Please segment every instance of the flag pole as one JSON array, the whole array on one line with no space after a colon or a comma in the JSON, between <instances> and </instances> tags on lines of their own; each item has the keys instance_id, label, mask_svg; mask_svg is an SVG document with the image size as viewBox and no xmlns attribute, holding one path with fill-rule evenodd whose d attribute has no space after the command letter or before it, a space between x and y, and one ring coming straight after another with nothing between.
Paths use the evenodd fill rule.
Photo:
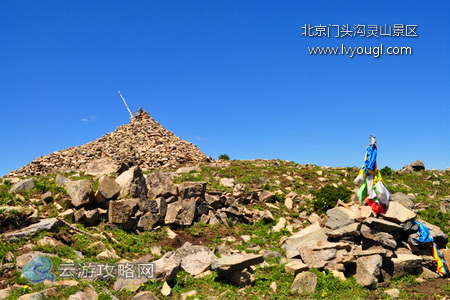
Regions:
<instances>
[{"instance_id":1,"label":"flag pole","mask_svg":"<svg viewBox=\"0 0 450 300\"><path fill-rule=\"evenodd\" d=\"M124 103L124 104L126 107L129 113L130 117L131 120L133 116L125 100L120 91L118 91L119 96L120 96Z\"/></svg>"}]
</instances>

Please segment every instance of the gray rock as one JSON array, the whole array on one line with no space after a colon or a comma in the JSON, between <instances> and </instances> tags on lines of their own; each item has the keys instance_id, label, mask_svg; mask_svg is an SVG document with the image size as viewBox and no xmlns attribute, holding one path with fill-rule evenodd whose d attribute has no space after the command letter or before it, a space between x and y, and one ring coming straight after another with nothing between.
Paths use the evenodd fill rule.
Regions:
<instances>
[{"instance_id":1,"label":"gray rock","mask_svg":"<svg viewBox=\"0 0 450 300\"><path fill-rule=\"evenodd\" d=\"M441 201L440 202L440 209L443 213L447 213L450 212L450 198L446 198L448 199L445 199Z\"/></svg>"},{"instance_id":2,"label":"gray rock","mask_svg":"<svg viewBox=\"0 0 450 300\"><path fill-rule=\"evenodd\" d=\"M389 201L389 206L387 211L386 214L382 215L385 219L392 221L396 223L403 223L407 221L416 217L416 213L408 209L401 204L397 202L391 201L390 203Z\"/></svg>"},{"instance_id":3,"label":"gray rock","mask_svg":"<svg viewBox=\"0 0 450 300\"><path fill-rule=\"evenodd\" d=\"M136 198L146 198L148 191L145 178L142 173L141 169L138 167L133 167L128 170L124 172L114 180L121 186L120 197L125 197L130 196Z\"/></svg>"},{"instance_id":4,"label":"gray rock","mask_svg":"<svg viewBox=\"0 0 450 300\"><path fill-rule=\"evenodd\" d=\"M325 228L321 228L319 224L315 223L300 231L286 240L285 244L286 258L292 258L300 255L297 249L303 245L303 244L307 244L313 241L326 241L328 237L326 234L327 230Z\"/></svg>"},{"instance_id":5,"label":"gray rock","mask_svg":"<svg viewBox=\"0 0 450 300\"><path fill-rule=\"evenodd\" d=\"M408 209L412 210L414 207L414 202L410 200L408 196L400 192L396 192L398 193L391 194L390 201L398 202Z\"/></svg>"},{"instance_id":6,"label":"gray rock","mask_svg":"<svg viewBox=\"0 0 450 300\"><path fill-rule=\"evenodd\" d=\"M398 298L400 295L400 291L398 289L394 288L386 290L383 292L389 297L394 298Z\"/></svg>"},{"instance_id":7,"label":"gray rock","mask_svg":"<svg viewBox=\"0 0 450 300\"><path fill-rule=\"evenodd\" d=\"M167 210L165 218L165 224L189 225L193 223L196 211L196 202L194 198L185 200L181 200L177 202L172 203L167 206Z\"/></svg>"},{"instance_id":8,"label":"gray rock","mask_svg":"<svg viewBox=\"0 0 450 300\"><path fill-rule=\"evenodd\" d=\"M98 295L96 291L91 287L88 287L84 289L84 290L76 292L76 293L70 296L69 296L68 300L86 300L97 299L98 297Z\"/></svg>"},{"instance_id":9,"label":"gray rock","mask_svg":"<svg viewBox=\"0 0 450 300\"><path fill-rule=\"evenodd\" d=\"M235 186L234 185L235 180L231 178L221 178L220 180L220 184L225 187L231 188Z\"/></svg>"},{"instance_id":10,"label":"gray rock","mask_svg":"<svg viewBox=\"0 0 450 300\"><path fill-rule=\"evenodd\" d=\"M169 172L155 172L147 175L146 183L148 190L148 199L155 199L158 197L166 197L175 196L178 194L178 190L177 186L173 183L173 174Z\"/></svg>"},{"instance_id":11,"label":"gray rock","mask_svg":"<svg viewBox=\"0 0 450 300\"><path fill-rule=\"evenodd\" d=\"M57 183L62 186L65 187L67 183L71 181L71 180L59 174L57 174L56 179L56 183Z\"/></svg>"},{"instance_id":12,"label":"gray rock","mask_svg":"<svg viewBox=\"0 0 450 300\"><path fill-rule=\"evenodd\" d=\"M317 277L314 273L307 271L306 272L302 272L296 275L296 276L292 285L291 286L291 291L293 294L297 294L301 295L310 294L314 292L316 288L317 284Z\"/></svg>"},{"instance_id":13,"label":"gray rock","mask_svg":"<svg viewBox=\"0 0 450 300\"><path fill-rule=\"evenodd\" d=\"M387 232L389 233L404 229L399 225L393 222L378 218L376 218L370 217L365 220L365 223L379 231Z\"/></svg>"},{"instance_id":14,"label":"gray rock","mask_svg":"<svg viewBox=\"0 0 450 300\"><path fill-rule=\"evenodd\" d=\"M311 241L310 243L304 244L298 248L298 250L302 259L306 265L311 268L322 268L327 265L332 265L337 263L348 262L353 260L352 248L351 245L343 242L336 243L324 241Z\"/></svg>"},{"instance_id":15,"label":"gray rock","mask_svg":"<svg viewBox=\"0 0 450 300\"><path fill-rule=\"evenodd\" d=\"M275 197L275 193L268 191L265 191L261 192L258 196L259 201L262 202L266 202L270 200Z\"/></svg>"},{"instance_id":16,"label":"gray rock","mask_svg":"<svg viewBox=\"0 0 450 300\"><path fill-rule=\"evenodd\" d=\"M41 196L41 200L46 203L49 203L54 201L53 194L51 191L49 191L45 193Z\"/></svg>"},{"instance_id":17,"label":"gray rock","mask_svg":"<svg viewBox=\"0 0 450 300\"><path fill-rule=\"evenodd\" d=\"M128 199L124 200L113 200L109 202L108 217L108 221L111 223L123 224L127 222L130 218L138 209L138 205L139 199Z\"/></svg>"},{"instance_id":18,"label":"gray rock","mask_svg":"<svg viewBox=\"0 0 450 300\"><path fill-rule=\"evenodd\" d=\"M264 259L271 258L282 257L281 253L277 252L279 251L267 250L262 250L258 252L260 253L259 254L263 255Z\"/></svg>"},{"instance_id":19,"label":"gray rock","mask_svg":"<svg viewBox=\"0 0 450 300\"><path fill-rule=\"evenodd\" d=\"M180 260L181 264L181 268L190 274L195 276L203 272L209 268L213 259L215 258L214 254L205 246L193 245L187 241L183 246L175 251L175 256Z\"/></svg>"},{"instance_id":20,"label":"gray rock","mask_svg":"<svg viewBox=\"0 0 450 300\"><path fill-rule=\"evenodd\" d=\"M116 181L108 176L102 176L99 180L99 184L97 192L95 194L95 199L96 203L102 203L108 200L112 200L116 199L119 195L121 189L120 185L116 183Z\"/></svg>"},{"instance_id":21,"label":"gray rock","mask_svg":"<svg viewBox=\"0 0 450 300\"><path fill-rule=\"evenodd\" d=\"M356 262L356 272L355 276L356 282L360 285L364 287L371 288L375 288L378 283L378 278L381 273L381 268L383 261L381 255L372 255L370 256L366 256L358 258Z\"/></svg>"},{"instance_id":22,"label":"gray rock","mask_svg":"<svg viewBox=\"0 0 450 300\"><path fill-rule=\"evenodd\" d=\"M361 233L363 237L369 240L374 241L381 244L382 245L389 248L394 249L396 248L397 244L395 240L391 234L384 232L380 232L373 228L371 228L364 224L362 224L361 229Z\"/></svg>"},{"instance_id":23,"label":"gray rock","mask_svg":"<svg viewBox=\"0 0 450 300\"><path fill-rule=\"evenodd\" d=\"M51 218L49 219L44 219L39 222L18 230L2 234L3 238L8 241L14 241L30 237L36 233L42 231L53 231L53 232L58 230L60 225L60 221L55 218Z\"/></svg>"},{"instance_id":24,"label":"gray rock","mask_svg":"<svg viewBox=\"0 0 450 300\"><path fill-rule=\"evenodd\" d=\"M226 199L225 197L221 197L217 195L212 195L206 194L205 196L205 200L212 209L216 210L220 208L224 205Z\"/></svg>"},{"instance_id":25,"label":"gray rock","mask_svg":"<svg viewBox=\"0 0 450 300\"><path fill-rule=\"evenodd\" d=\"M255 278L254 271L250 267L242 269L233 271L225 272L219 272L218 275L219 279L226 281L236 286L241 287L245 286L252 285L255 280Z\"/></svg>"},{"instance_id":26,"label":"gray rock","mask_svg":"<svg viewBox=\"0 0 450 300\"><path fill-rule=\"evenodd\" d=\"M354 223L358 216L356 213L344 207L339 206L332 209L329 209L326 214L329 218L325 225L327 227L334 230L345 226L349 224Z\"/></svg>"},{"instance_id":27,"label":"gray rock","mask_svg":"<svg viewBox=\"0 0 450 300\"><path fill-rule=\"evenodd\" d=\"M142 230L149 231L151 230L158 224L163 220L159 214L150 212L146 212L143 216L141 216L138 222L137 227Z\"/></svg>"},{"instance_id":28,"label":"gray rock","mask_svg":"<svg viewBox=\"0 0 450 300\"><path fill-rule=\"evenodd\" d=\"M83 224L86 226L93 226L97 224L99 216L98 209L89 210L85 210L85 208L80 209L74 213L74 219L75 221Z\"/></svg>"},{"instance_id":29,"label":"gray rock","mask_svg":"<svg viewBox=\"0 0 450 300\"><path fill-rule=\"evenodd\" d=\"M93 199L93 192L91 183L87 180L80 180L76 181L70 181L66 183L66 189L69 196L70 196L72 205L76 207L83 206L91 203Z\"/></svg>"},{"instance_id":30,"label":"gray rock","mask_svg":"<svg viewBox=\"0 0 450 300\"><path fill-rule=\"evenodd\" d=\"M330 231L326 233L327 236L334 239L338 239L347 236L352 236L356 237L360 236L360 225L362 224L355 222L340 228Z\"/></svg>"},{"instance_id":31,"label":"gray rock","mask_svg":"<svg viewBox=\"0 0 450 300\"><path fill-rule=\"evenodd\" d=\"M289 273L295 276L296 275L301 272L303 272L309 270L309 267L299 259L293 259L285 265L285 272Z\"/></svg>"},{"instance_id":32,"label":"gray rock","mask_svg":"<svg viewBox=\"0 0 450 300\"><path fill-rule=\"evenodd\" d=\"M105 158L96 159L87 163L86 168L86 174L95 176L109 174L115 173L119 166L114 160L108 157L103 157Z\"/></svg>"},{"instance_id":33,"label":"gray rock","mask_svg":"<svg viewBox=\"0 0 450 300\"><path fill-rule=\"evenodd\" d=\"M186 199L200 197L204 196L206 191L206 182L184 182L179 185L179 192L182 199Z\"/></svg>"},{"instance_id":34,"label":"gray rock","mask_svg":"<svg viewBox=\"0 0 450 300\"><path fill-rule=\"evenodd\" d=\"M235 197L240 197L244 196L246 192L246 188L245 184L239 183L234 186L232 194Z\"/></svg>"},{"instance_id":35,"label":"gray rock","mask_svg":"<svg viewBox=\"0 0 450 300\"><path fill-rule=\"evenodd\" d=\"M392 277L398 277L410 274L419 274L422 272L422 268L421 263L424 260L419 256L411 254L398 254L396 258L392 258L391 261L393 265Z\"/></svg>"},{"instance_id":36,"label":"gray rock","mask_svg":"<svg viewBox=\"0 0 450 300\"><path fill-rule=\"evenodd\" d=\"M22 180L18 182L12 186L9 192L12 193L23 191L27 191L32 189L35 185L35 180L34 178L30 178L28 179Z\"/></svg>"},{"instance_id":37,"label":"gray rock","mask_svg":"<svg viewBox=\"0 0 450 300\"><path fill-rule=\"evenodd\" d=\"M175 172L179 174L182 173L199 172L201 172L202 171L200 167L182 167L180 168Z\"/></svg>"},{"instance_id":38,"label":"gray rock","mask_svg":"<svg viewBox=\"0 0 450 300\"><path fill-rule=\"evenodd\" d=\"M212 261L211 265L211 269L220 272L229 272L243 269L247 267L261 263L265 260L262 255L250 254L234 254L229 256L225 256L216 259Z\"/></svg>"},{"instance_id":39,"label":"gray rock","mask_svg":"<svg viewBox=\"0 0 450 300\"><path fill-rule=\"evenodd\" d=\"M176 275L180 269L181 261L180 257L173 252L168 252L158 260L154 261L155 265L155 274L156 280L165 281L169 281L173 279Z\"/></svg>"},{"instance_id":40,"label":"gray rock","mask_svg":"<svg viewBox=\"0 0 450 300\"><path fill-rule=\"evenodd\" d=\"M423 171L425 170L425 166L423 162L419 160L417 160L415 161L410 164L409 164L413 169L415 171Z\"/></svg>"}]
</instances>

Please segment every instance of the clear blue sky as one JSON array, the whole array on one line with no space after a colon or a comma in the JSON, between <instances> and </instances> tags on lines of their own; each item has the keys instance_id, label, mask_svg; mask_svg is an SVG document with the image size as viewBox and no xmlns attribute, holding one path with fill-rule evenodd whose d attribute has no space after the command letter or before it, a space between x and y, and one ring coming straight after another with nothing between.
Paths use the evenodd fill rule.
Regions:
<instances>
[{"instance_id":1,"label":"clear blue sky","mask_svg":"<svg viewBox=\"0 0 450 300\"><path fill-rule=\"evenodd\" d=\"M121 90L133 112L142 106L159 122L180 137L195 144L208 155L215 158L224 153L235 159L278 158L297 162L333 166L360 166L371 134L377 136L379 149L378 163L397 169L417 159L422 160L427 168L445 169L450 166L450 100L449 1L215 1L211 0L179 1L0 1L0 89L1 95L0 128L2 140L0 150L0 176L29 162L37 157L94 140L128 122L128 114L116 92ZM308 38L301 35L304 24L418 25L416 38ZM308 54L307 46L407 46L413 48L413 55L372 57L363 55L354 57Z\"/></svg>"}]
</instances>

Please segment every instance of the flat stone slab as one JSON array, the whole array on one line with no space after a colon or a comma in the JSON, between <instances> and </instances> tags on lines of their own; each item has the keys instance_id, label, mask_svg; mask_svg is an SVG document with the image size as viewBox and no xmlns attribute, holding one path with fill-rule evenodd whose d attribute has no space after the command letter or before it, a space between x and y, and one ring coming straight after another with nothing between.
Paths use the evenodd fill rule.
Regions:
<instances>
[{"instance_id":1,"label":"flat stone slab","mask_svg":"<svg viewBox=\"0 0 450 300\"><path fill-rule=\"evenodd\" d=\"M315 223L296 234L292 236L286 240L285 249L287 258L292 258L300 255L298 248L313 241L327 241L327 234L326 236L327 229L321 228L319 224ZM305 230L306 234L303 234Z\"/></svg>"},{"instance_id":2,"label":"flat stone slab","mask_svg":"<svg viewBox=\"0 0 450 300\"><path fill-rule=\"evenodd\" d=\"M386 214L382 215L385 219L398 223L403 223L407 221L416 217L416 213L403 206L403 205L397 202L391 201L393 202L389 202L389 206L387 211Z\"/></svg>"},{"instance_id":3,"label":"flat stone slab","mask_svg":"<svg viewBox=\"0 0 450 300\"><path fill-rule=\"evenodd\" d=\"M225 256L212 261L211 265L211 269L220 272L230 272L243 269L250 266L262 263L264 259L262 255L252 254L233 254L235 255Z\"/></svg>"},{"instance_id":4,"label":"flat stone slab","mask_svg":"<svg viewBox=\"0 0 450 300\"><path fill-rule=\"evenodd\" d=\"M393 222L387 220L376 218L370 217L366 219L365 223L373 227L379 231L387 232L390 233L395 231L402 230L402 226L399 225Z\"/></svg>"},{"instance_id":5,"label":"flat stone slab","mask_svg":"<svg viewBox=\"0 0 450 300\"><path fill-rule=\"evenodd\" d=\"M357 214L357 213L347 208L343 207L336 207L332 209L329 209L326 213L329 218L325 225L327 227L334 230L345 226L352 223L361 216Z\"/></svg>"},{"instance_id":6,"label":"flat stone slab","mask_svg":"<svg viewBox=\"0 0 450 300\"><path fill-rule=\"evenodd\" d=\"M30 237L36 233L43 230L48 231L53 231L60 227L60 222L58 219L54 218L49 218L51 219L46 219L42 220L39 222L31 225L22 229L6 233L2 235L5 240L10 241L14 241Z\"/></svg>"}]
</instances>

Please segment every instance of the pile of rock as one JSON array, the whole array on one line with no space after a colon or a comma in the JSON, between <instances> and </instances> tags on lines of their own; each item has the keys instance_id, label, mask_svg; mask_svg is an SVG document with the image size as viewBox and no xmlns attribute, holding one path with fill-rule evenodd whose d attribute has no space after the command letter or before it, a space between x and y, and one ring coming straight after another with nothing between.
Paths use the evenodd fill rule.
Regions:
<instances>
[{"instance_id":1,"label":"pile of rock","mask_svg":"<svg viewBox=\"0 0 450 300\"><path fill-rule=\"evenodd\" d=\"M145 170L164 168L188 164L194 164L211 160L193 144L185 141L176 136L150 117L148 113L140 109L134 116L128 125L119 126L115 131L87 144L58 151L42 157L37 158L30 163L15 171L10 172L8 176L21 176L38 175L50 173L74 171L85 171L92 174L101 172L111 173L119 169L122 164L133 165L138 165Z\"/></svg>"},{"instance_id":2,"label":"pile of rock","mask_svg":"<svg viewBox=\"0 0 450 300\"><path fill-rule=\"evenodd\" d=\"M419 160L417 160L405 166L404 165L402 169L398 171L399 173L406 174L425 170L425 166L423 162Z\"/></svg>"},{"instance_id":3,"label":"pile of rock","mask_svg":"<svg viewBox=\"0 0 450 300\"><path fill-rule=\"evenodd\" d=\"M230 222L237 223L243 222L247 223L263 219L267 221L273 220L272 214L268 211L251 210L240 204L267 198L267 192L245 194L245 186L237 184L233 193L225 193L221 191L206 191L206 182L184 182L180 184L174 184L174 178L179 174L172 172L156 172L144 175L139 167L132 167L115 178L105 175L98 178L98 187L94 194L91 180L71 180L58 174L55 181L65 188L69 197L67 201L71 208L61 213L60 217L72 216L74 220L87 226L95 226L102 220L106 220L112 225L127 231L134 230L142 231L151 230L158 225L177 225L188 226L198 221L208 224L215 224L220 223L226 225ZM30 190L34 185L34 179L26 179L15 184L11 190L12 192L24 189ZM42 196L42 201L53 198L50 192ZM28 223L38 222L38 217L37 219Z\"/></svg>"},{"instance_id":4,"label":"pile of rock","mask_svg":"<svg viewBox=\"0 0 450 300\"><path fill-rule=\"evenodd\" d=\"M344 278L345 275L354 274L358 283L366 287L376 287L378 283L396 277L408 274L418 274L425 273L429 276L439 276L434 272L436 265L432 253L431 243L417 245L412 238L417 237L416 213L395 201L391 201L387 213L376 218L370 207L340 203L334 208L327 211L326 217L305 228L287 239L284 244L288 261L285 267L286 271L295 275L306 271L310 268L327 269L332 271L336 276ZM448 240L448 236L437 227L422 220L418 220L426 225L439 248L444 248Z\"/></svg>"}]
</instances>

